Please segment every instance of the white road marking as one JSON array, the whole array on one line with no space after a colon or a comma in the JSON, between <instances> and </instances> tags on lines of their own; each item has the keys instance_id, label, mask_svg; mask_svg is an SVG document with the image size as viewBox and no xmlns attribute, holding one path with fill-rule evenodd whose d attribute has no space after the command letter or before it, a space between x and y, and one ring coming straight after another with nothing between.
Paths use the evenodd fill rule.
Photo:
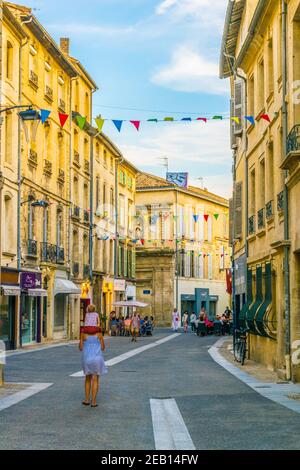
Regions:
<instances>
[{"instance_id":1,"label":"white road marking","mask_svg":"<svg viewBox=\"0 0 300 470\"><path fill-rule=\"evenodd\" d=\"M34 384L18 383L21 385L30 385L27 389L20 391L6 397L0 399L0 411L1 411L14 405L46 389L52 385L54 384L52 383L32 383Z\"/></svg>"},{"instance_id":2,"label":"white road marking","mask_svg":"<svg viewBox=\"0 0 300 470\"><path fill-rule=\"evenodd\" d=\"M145 351L160 345L164 343L180 336L180 334L176 333L146 345L127 352L118 356L115 357L105 362L106 366L110 367L128 359L132 357ZM70 375L72 377L83 377L84 375L83 371L82 370L80 371Z\"/></svg>"},{"instance_id":3,"label":"white road marking","mask_svg":"<svg viewBox=\"0 0 300 470\"><path fill-rule=\"evenodd\" d=\"M150 403L152 418L155 446L155 450L195 450L195 447L178 407L176 403L175 399L150 399Z\"/></svg>"},{"instance_id":4,"label":"white road marking","mask_svg":"<svg viewBox=\"0 0 300 470\"><path fill-rule=\"evenodd\" d=\"M14 351L6 351L6 357L8 358L12 356L16 356L24 354L32 353L50 349L65 346L72 346L79 343L79 340L71 340L71 341L53 344L43 346L39 346L35 348L31 349L20 350Z\"/></svg>"}]
</instances>

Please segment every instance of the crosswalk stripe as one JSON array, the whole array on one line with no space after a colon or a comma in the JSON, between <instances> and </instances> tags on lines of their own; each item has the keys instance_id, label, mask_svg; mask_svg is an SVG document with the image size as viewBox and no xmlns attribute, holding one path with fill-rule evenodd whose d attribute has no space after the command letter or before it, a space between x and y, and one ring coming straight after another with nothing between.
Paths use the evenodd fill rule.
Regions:
<instances>
[{"instance_id":1,"label":"crosswalk stripe","mask_svg":"<svg viewBox=\"0 0 300 470\"><path fill-rule=\"evenodd\" d=\"M152 418L155 446L155 450L195 450L195 447L178 407L175 399L150 399L150 403Z\"/></svg>"},{"instance_id":2,"label":"crosswalk stripe","mask_svg":"<svg viewBox=\"0 0 300 470\"><path fill-rule=\"evenodd\" d=\"M128 359L147 350L151 349L180 336L179 332L166 337L136 349L132 350L120 355L113 358L105 362L106 366L110 367ZM70 375L72 377L83 377L84 375L82 370L80 371Z\"/></svg>"},{"instance_id":3,"label":"crosswalk stripe","mask_svg":"<svg viewBox=\"0 0 300 470\"><path fill-rule=\"evenodd\" d=\"M0 399L0 411L1 411L14 405L44 390L53 385L53 383L34 383L30 384L22 383L17 383L20 385L28 385L28 388L25 389Z\"/></svg>"}]
</instances>

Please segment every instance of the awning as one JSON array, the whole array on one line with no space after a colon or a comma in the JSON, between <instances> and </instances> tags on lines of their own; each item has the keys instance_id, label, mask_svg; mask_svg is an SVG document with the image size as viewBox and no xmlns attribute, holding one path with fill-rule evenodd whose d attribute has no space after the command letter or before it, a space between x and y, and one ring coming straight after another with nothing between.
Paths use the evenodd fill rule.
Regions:
<instances>
[{"instance_id":1,"label":"awning","mask_svg":"<svg viewBox=\"0 0 300 470\"><path fill-rule=\"evenodd\" d=\"M28 289L27 294L28 296L33 297L47 297L47 291L44 289Z\"/></svg>"},{"instance_id":2,"label":"awning","mask_svg":"<svg viewBox=\"0 0 300 470\"><path fill-rule=\"evenodd\" d=\"M1 285L1 289L3 293L3 295L10 296L20 296L20 288L19 286Z\"/></svg>"},{"instance_id":3,"label":"awning","mask_svg":"<svg viewBox=\"0 0 300 470\"><path fill-rule=\"evenodd\" d=\"M72 281L64 279L55 279L54 290L54 295L63 294L81 294L81 289L76 286Z\"/></svg>"}]
</instances>

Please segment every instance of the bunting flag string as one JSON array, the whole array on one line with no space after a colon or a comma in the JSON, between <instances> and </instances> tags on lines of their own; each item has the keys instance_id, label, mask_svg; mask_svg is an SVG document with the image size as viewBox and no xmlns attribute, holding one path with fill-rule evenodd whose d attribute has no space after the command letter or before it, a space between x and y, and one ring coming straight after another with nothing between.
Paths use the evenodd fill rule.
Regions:
<instances>
[{"instance_id":1,"label":"bunting flag string","mask_svg":"<svg viewBox=\"0 0 300 470\"><path fill-rule=\"evenodd\" d=\"M59 119L61 127L63 128L69 116L68 114L60 113L59 114Z\"/></svg>"}]
</instances>

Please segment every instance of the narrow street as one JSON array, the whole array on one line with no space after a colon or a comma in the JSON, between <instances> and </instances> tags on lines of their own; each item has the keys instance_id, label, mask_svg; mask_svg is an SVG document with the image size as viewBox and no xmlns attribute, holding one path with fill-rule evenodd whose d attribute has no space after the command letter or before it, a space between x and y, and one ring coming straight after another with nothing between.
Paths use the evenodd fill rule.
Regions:
<instances>
[{"instance_id":1,"label":"narrow street","mask_svg":"<svg viewBox=\"0 0 300 470\"><path fill-rule=\"evenodd\" d=\"M170 447L170 438L174 449L218 450L223 449L300 449L300 415L259 395L218 365L209 355L208 350L216 341L216 337L199 338L191 333L174 335L170 330L156 330L152 338L140 338L136 344L131 343L129 338L105 338L107 348L105 359L109 366L109 373L102 380L97 409L80 405L83 398L83 378L78 373L81 367L81 355L76 344L70 344L8 357L5 373L6 382L53 384L34 395L0 411L0 449L73 449L122 450L133 449L154 450L163 447L164 441ZM138 353L127 358L118 356L134 351Z\"/></svg>"}]
</instances>

